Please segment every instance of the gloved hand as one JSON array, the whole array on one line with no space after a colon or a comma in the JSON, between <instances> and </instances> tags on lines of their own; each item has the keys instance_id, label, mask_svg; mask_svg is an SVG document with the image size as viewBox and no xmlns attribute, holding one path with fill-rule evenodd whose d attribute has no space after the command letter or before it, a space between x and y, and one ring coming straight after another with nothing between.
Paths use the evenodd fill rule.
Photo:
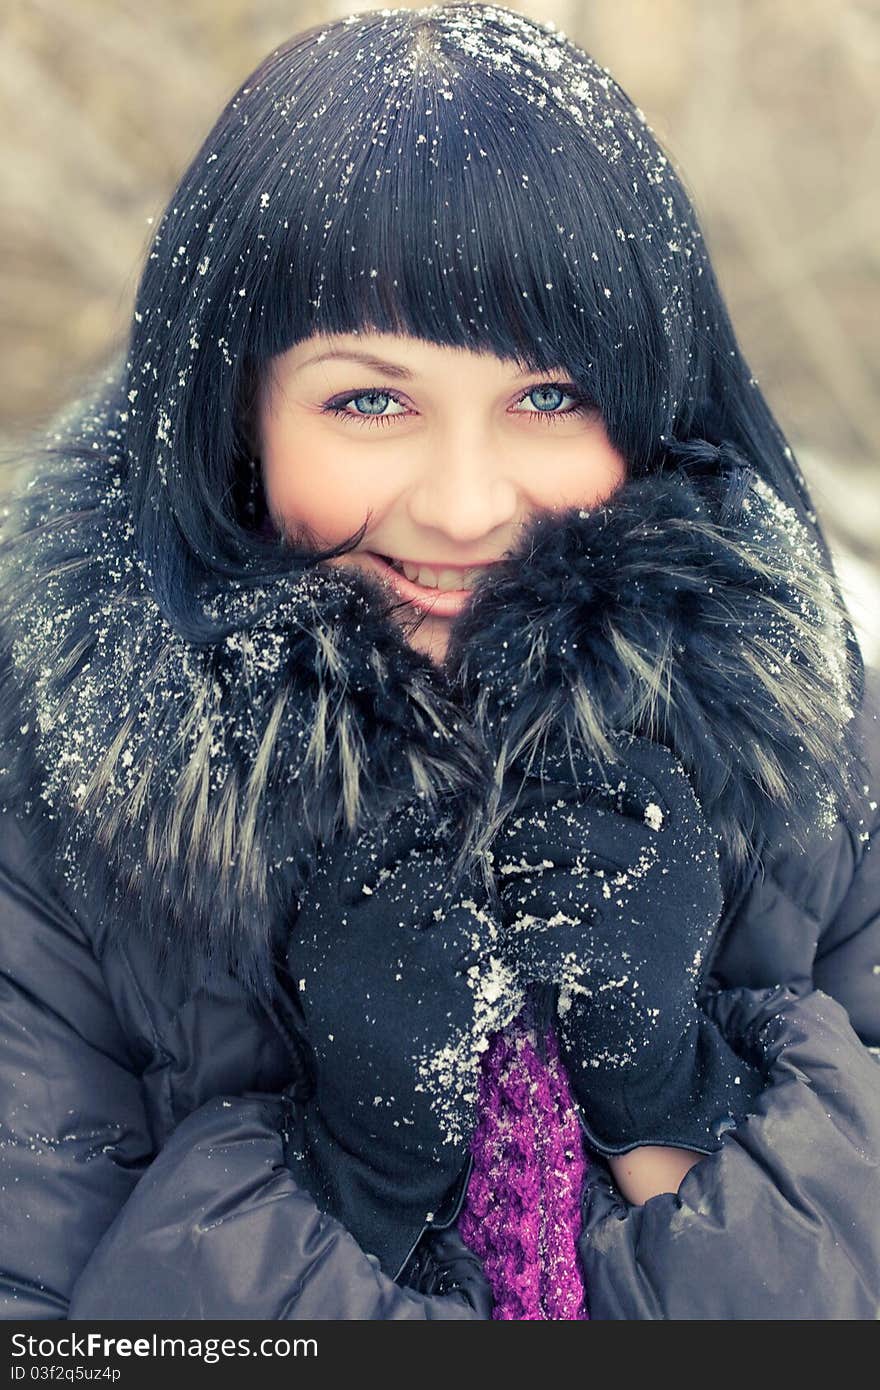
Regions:
<instances>
[{"instance_id":1,"label":"gloved hand","mask_svg":"<svg viewBox=\"0 0 880 1390\"><path fill-rule=\"evenodd\" d=\"M314 1054L315 1092L296 1112L286 1161L319 1206L344 1224L365 1250L377 1256L384 1272L395 1280L426 1225L450 1211L462 1188L475 1119L479 1062L489 1034L519 1013L523 1000L510 973L491 965L491 949L499 928L476 884L450 882L454 850L448 824L414 798L356 839L339 840L325 849L292 927L287 964L298 993L305 1029Z\"/></svg>"},{"instance_id":2,"label":"gloved hand","mask_svg":"<svg viewBox=\"0 0 880 1390\"><path fill-rule=\"evenodd\" d=\"M479 1258L462 1240L457 1227L453 1225L445 1229L427 1232L402 1271L400 1282L426 1295L447 1294L461 1298L485 1319L491 1319L494 1306L493 1294Z\"/></svg>"},{"instance_id":3,"label":"gloved hand","mask_svg":"<svg viewBox=\"0 0 880 1390\"><path fill-rule=\"evenodd\" d=\"M544 784L530 773L514 814L503 826L493 846L505 932L505 958L524 984L553 985L560 1048L587 1137L600 1153L620 1154L642 1144L672 1145L709 1154L721 1146L721 1133L734 1125L763 1087L762 1073L739 1057L697 1002L702 970L723 906L715 841L684 769L667 748L643 738L620 737L605 772L581 752L573 752L574 772L567 756L553 747L544 761Z\"/></svg>"}]
</instances>

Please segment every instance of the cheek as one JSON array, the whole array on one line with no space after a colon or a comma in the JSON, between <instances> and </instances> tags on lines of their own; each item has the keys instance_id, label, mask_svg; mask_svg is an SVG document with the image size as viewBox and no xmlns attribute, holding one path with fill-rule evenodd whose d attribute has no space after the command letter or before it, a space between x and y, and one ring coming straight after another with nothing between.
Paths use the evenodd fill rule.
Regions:
<instances>
[{"instance_id":1,"label":"cheek","mask_svg":"<svg viewBox=\"0 0 880 1390\"><path fill-rule=\"evenodd\" d=\"M263 481L270 514L290 531L303 524L325 541L332 544L344 539L359 528L371 507L378 511L380 503L365 471L347 466L319 423L306 418L293 423L271 418L261 423L260 438Z\"/></svg>"},{"instance_id":2,"label":"cheek","mask_svg":"<svg viewBox=\"0 0 880 1390\"><path fill-rule=\"evenodd\" d=\"M283 521L288 529L294 529L297 524L303 524L328 543L335 543L357 530L365 518L371 504L366 493L361 499L361 492L348 475L343 477L340 470L320 465L317 459L300 458L296 464L266 480L266 492L270 512L275 519Z\"/></svg>"},{"instance_id":3,"label":"cheek","mask_svg":"<svg viewBox=\"0 0 880 1390\"><path fill-rule=\"evenodd\" d=\"M627 468L625 459L612 445L603 425L597 424L592 430L585 447L582 440L557 460L557 466L547 474L548 501L559 507L575 506L594 507L607 499L626 480Z\"/></svg>"}]
</instances>

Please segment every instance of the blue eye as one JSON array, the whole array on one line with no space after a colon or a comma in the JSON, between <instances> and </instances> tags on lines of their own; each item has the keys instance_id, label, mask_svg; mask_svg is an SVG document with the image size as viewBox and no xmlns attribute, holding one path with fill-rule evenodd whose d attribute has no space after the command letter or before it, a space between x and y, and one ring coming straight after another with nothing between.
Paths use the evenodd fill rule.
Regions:
<instances>
[{"instance_id":1,"label":"blue eye","mask_svg":"<svg viewBox=\"0 0 880 1390\"><path fill-rule=\"evenodd\" d=\"M402 404L397 396L388 391L374 389L335 399L321 407L324 413L331 413L344 418L352 418L361 422L386 424L390 420L398 417L394 415L386 416L381 413L389 401L393 401L397 404ZM365 411L349 411L345 407L353 402L369 402L379 407Z\"/></svg>"},{"instance_id":2,"label":"blue eye","mask_svg":"<svg viewBox=\"0 0 880 1390\"><path fill-rule=\"evenodd\" d=\"M390 401L402 407L403 403L395 392L385 389L373 388L332 399L321 406L322 413L333 414L341 418L352 419L361 424L386 425L397 418L405 418L408 413L405 409L390 415L383 413ZM558 419L592 413L596 408L594 403L580 393L573 383L542 383L524 391L517 404L536 396L551 397L550 403L560 403L558 398L571 400L575 403L564 410L543 408L529 411L514 411L551 424ZM345 408L353 402L371 402L373 407L365 411L352 411Z\"/></svg>"},{"instance_id":3,"label":"blue eye","mask_svg":"<svg viewBox=\"0 0 880 1390\"><path fill-rule=\"evenodd\" d=\"M588 403L579 394L573 386L569 392L564 385L556 383L543 384L530 388L526 394L520 398L520 402L538 397L550 397L550 405L554 404L554 398L559 398L563 400L567 397L575 401L575 406L562 410L554 410L550 408L540 408L535 411L522 412L528 414L534 414L546 420L552 420L571 415L581 413Z\"/></svg>"}]
</instances>

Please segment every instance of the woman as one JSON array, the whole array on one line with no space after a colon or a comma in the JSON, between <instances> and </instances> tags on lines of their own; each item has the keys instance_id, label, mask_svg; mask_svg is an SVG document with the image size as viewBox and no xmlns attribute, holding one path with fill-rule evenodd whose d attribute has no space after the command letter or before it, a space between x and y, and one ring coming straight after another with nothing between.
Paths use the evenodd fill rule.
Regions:
<instances>
[{"instance_id":1,"label":"woman","mask_svg":"<svg viewBox=\"0 0 880 1390\"><path fill-rule=\"evenodd\" d=\"M875 701L803 479L738 349L692 208L643 119L607 73L556 33L500 7L460 5L358 15L303 33L268 57L230 102L168 203L139 286L127 359L63 428L9 513L4 542L2 690L3 768L4 1185L18 1193L3 1255L10 1318L875 1317L880 1289L880 1237L875 1220L880 1107L873 1056L878 1034ZM521 1079L540 1064L549 1099L525 1151L488 1142L490 1127L509 1134ZM544 1122L559 1141L553 1182L526 1208ZM553 1208L553 1261L541 1253L541 1213Z\"/></svg>"}]
</instances>

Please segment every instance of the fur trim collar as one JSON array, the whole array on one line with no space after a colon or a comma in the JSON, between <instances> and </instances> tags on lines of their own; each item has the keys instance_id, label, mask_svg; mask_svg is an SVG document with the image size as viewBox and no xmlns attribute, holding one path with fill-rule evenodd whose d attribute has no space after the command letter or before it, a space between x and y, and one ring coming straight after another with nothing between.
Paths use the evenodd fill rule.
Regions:
<instances>
[{"instance_id":1,"label":"fur trim collar","mask_svg":"<svg viewBox=\"0 0 880 1390\"><path fill-rule=\"evenodd\" d=\"M492 836L514 800L504 773L512 756L535 755L551 727L602 757L613 729L644 733L668 743L683 760L732 868L752 855L775 810L783 809L796 836L833 823L832 799L845 795L843 732L858 700L844 623L815 544L771 490L721 450L697 450L677 472L627 482L608 503L589 512L572 509L531 522L511 556L482 578L441 671L407 646L377 580L327 566L273 582L269 618L253 623L254 594L230 585L206 596L206 612L237 621L233 633L213 647L185 643L158 610L136 553L120 458L85 447L79 458L51 471L38 469L8 514L2 552L3 599L0 614L0 792L6 804L29 816L102 941L108 932L134 930L148 937L160 966L185 975L230 969L257 995L271 990L273 955L320 841L370 823L402 795L418 795L460 817L461 865L486 866Z\"/></svg>"},{"instance_id":2,"label":"fur trim collar","mask_svg":"<svg viewBox=\"0 0 880 1390\"><path fill-rule=\"evenodd\" d=\"M859 791L845 731L862 700L862 670L846 609L836 595L818 546L792 509L731 449L694 441L667 457L671 470L625 483L605 505L539 517L459 620L447 659L456 670L462 700L493 766L493 787L467 831L467 847L487 849L517 794L506 774L511 762L540 769L544 745L579 747L600 763L611 758L614 731L637 732L671 747L686 769L718 840L726 886L753 866L765 841L782 834L804 849L816 835L826 834L856 803Z\"/></svg>"}]
</instances>

